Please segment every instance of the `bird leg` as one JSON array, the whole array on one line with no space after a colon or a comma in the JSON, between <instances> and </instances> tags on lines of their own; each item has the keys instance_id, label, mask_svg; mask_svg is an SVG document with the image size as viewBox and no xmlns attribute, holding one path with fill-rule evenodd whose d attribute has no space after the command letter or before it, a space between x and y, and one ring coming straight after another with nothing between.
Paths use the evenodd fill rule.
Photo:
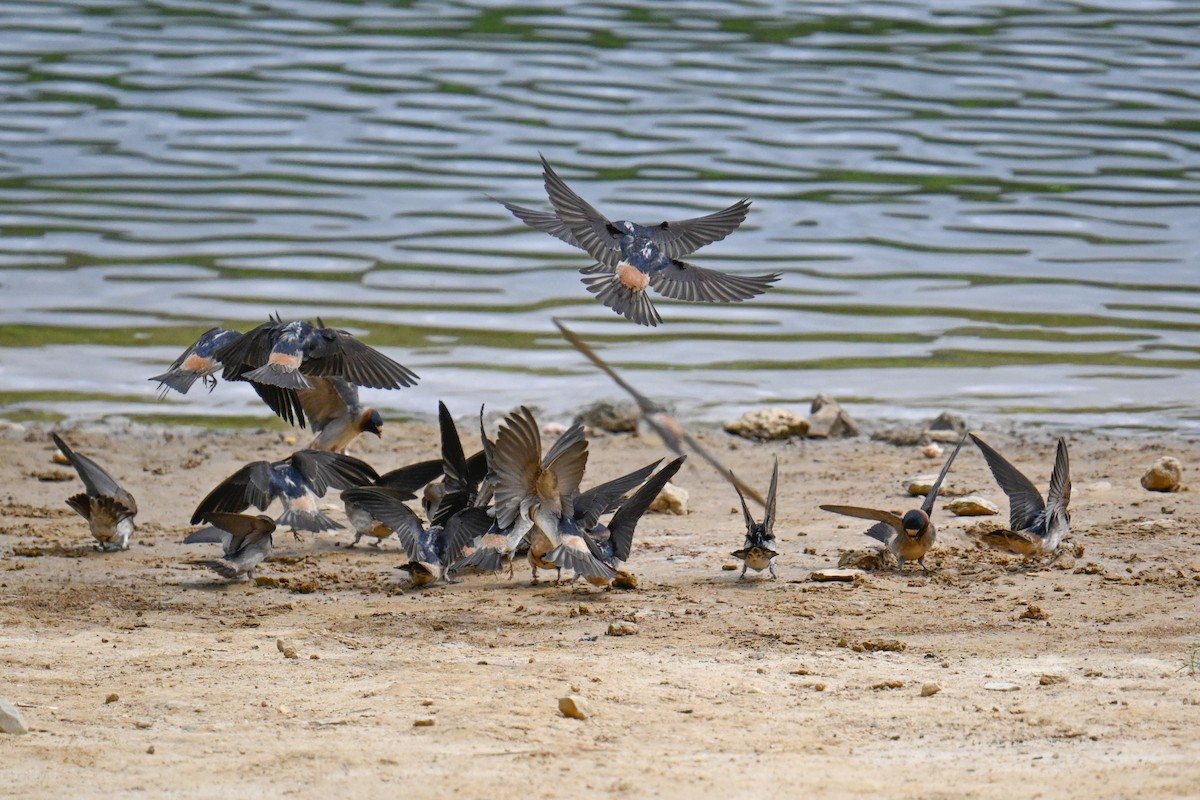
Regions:
<instances>
[{"instance_id":1,"label":"bird leg","mask_svg":"<svg viewBox=\"0 0 1200 800\"><path fill-rule=\"evenodd\" d=\"M769 572L771 580L777 580L778 576L777 574L774 560L769 561Z\"/></svg>"}]
</instances>

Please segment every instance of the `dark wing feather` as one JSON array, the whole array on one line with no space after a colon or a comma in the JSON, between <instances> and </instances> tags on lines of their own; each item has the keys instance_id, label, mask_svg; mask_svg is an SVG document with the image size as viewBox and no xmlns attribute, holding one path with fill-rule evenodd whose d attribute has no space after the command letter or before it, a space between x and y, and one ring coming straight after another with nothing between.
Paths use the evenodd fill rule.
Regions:
<instances>
[{"instance_id":1,"label":"dark wing feather","mask_svg":"<svg viewBox=\"0 0 1200 800\"><path fill-rule=\"evenodd\" d=\"M766 292L780 277L779 273L754 276L735 275L701 267L674 259L670 265L650 275L650 285L661 294L672 299L697 302L740 302Z\"/></svg>"},{"instance_id":2,"label":"dark wing feather","mask_svg":"<svg viewBox=\"0 0 1200 800\"><path fill-rule=\"evenodd\" d=\"M750 203L749 199L742 199L730 207L706 216L673 222L664 222L652 229L654 240L667 256L674 259L684 257L709 244L723 239L740 226L748 214Z\"/></svg>"},{"instance_id":3,"label":"dark wing feather","mask_svg":"<svg viewBox=\"0 0 1200 800\"><path fill-rule=\"evenodd\" d=\"M256 327L239 338L217 349L214 356L223 366L222 377L226 380L243 380L244 373L265 364L269 358L275 335L282 328L282 323L273 319Z\"/></svg>"},{"instance_id":4,"label":"dark wing feather","mask_svg":"<svg viewBox=\"0 0 1200 800\"><path fill-rule=\"evenodd\" d=\"M265 461L258 461L245 465L216 486L198 505L191 519L191 524L199 524L207 521L209 514L216 512L227 512L238 513L252 505L264 512L274 498L271 489L272 465Z\"/></svg>"},{"instance_id":5,"label":"dark wing feather","mask_svg":"<svg viewBox=\"0 0 1200 800\"><path fill-rule=\"evenodd\" d=\"M406 495L408 499L414 499L416 491L422 488L442 475L443 463L441 459L431 459L396 469L381 475L376 482L377 486L388 488L400 494Z\"/></svg>"},{"instance_id":6,"label":"dark wing feather","mask_svg":"<svg viewBox=\"0 0 1200 800\"><path fill-rule=\"evenodd\" d=\"M888 524L897 532L904 533L902 518L896 515L886 511L862 507L828 504L823 504L818 507L823 510L852 517L873 520Z\"/></svg>"},{"instance_id":7,"label":"dark wing feather","mask_svg":"<svg viewBox=\"0 0 1200 800\"><path fill-rule=\"evenodd\" d=\"M776 457L774 463L773 470L766 500L763 524L763 534L764 538L769 540L774 538L773 530L776 519L776 503L778 479L778 461Z\"/></svg>"},{"instance_id":8,"label":"dark wing feather","mask_svg":"<svg viewBox=\"0 0 1200 800\"><path fill-rule=\"evenodd\" d=\"M592 488L578 495L574 502L574 515L576 523L582 531L588 531L595 526L601 515L616 510L627 493L643 483L661 462L660 458L659 460L632 472Z\"/></svg>"},{"instance_id":9,"label":"dark wing feather","mask_svg":"<svg viewBox=\"0 0 1200 800\"><path fill-rule=\"evenodd\" d=\"M572 246L582 249L572 233L571 228L556 213L533 210L498 200L507 210L527 225L537 230L551 235Z\"/></svg>"},{"instance_id":10,"label":"dark wing feather","mask_svg":"<svg viewBox=\"0 0 1200 800\"><path fill-rule=\"evenodd\" d=\"M651 478L620 507L611 519L608 525L614 557L621 561L627 561L630 555L633 537L637 524L666 484L678 472L687 456L680 456L669 463Z\"/></svg>"},{"instance_id":11,"label":"dark wing feather","mask_svg":"<svg viewBox=\"0 0 1200 800\"><path fill-rule=\"evenodd\" d=\"M506 530L511 527L519 514L522 501L534 491L540 468L541 451L540 434L537 424L528 408L522 406L518 411L507 416L500 428L495 442L493 467L497 480L494 505L496 523L500 528Z\"/></svg>"},{"instance_id":12,"label":"dark wing feather","mask_svg":"<svg viewBox=\"0 0 1200 800\"><path fill-rule=\"evenodd\" d=\"M416 516L392 491L372 486L363 486L346 490L341 496L344 502L352 503L363 508L385 526L395 532L411 561L423 560L419 541L425 530Z\"/></svg>"},{"instance_id":13,"label":"dark wing feather","mask_svg":"<svg viewBox=\"0 0 1200 800\"><path fill-rule=\"evenodd\" d=\"M1047 506L1049 510L1065 511L1069 504L1072 488L1067 444L1065 438L1060 437L1057 446L1055 463L1051 478L1047 496Z\"/></svg>"},{"instance_id":14,"label":"dark wing feather","mask_svg":"<svg viewBox=\"0 0 1200 800\"><path fill-rule=\"evenodd\" d=\"M620 235L608 219L567 186L543 157L542 161L544 182L548 197L558 219L569 228L575 245L585 250L598 261L614 268L620 259L619 243Z\"/></svg>"},{"instance_id":15,"label":"dark wing feather","mask_svg":"<svg viewBox=\"0 0 1200 800\"><path fill-rule=\"evenodd\" d=\"M944 479L967 437L965 434L959 441L951 455L944 465L932 487L922 504L921 508L927 516L931 515L935 502Z\"/></svg>"},{"instance_id":16,"label":"dark wing feather","mask_svg":"<svg viewBox=\"0 0 1200 800\"><path fill-rule=\"evenodd\" d=\"M886 522L879 522L864 532L865 535L889 546L898 534L897 530L890 524Z\"/></svg>"},{"instance_id":17,"label":"dark wing feather","mask_svg":"<svg viewBox=\"0 0 1200 800\"><path fill-rule=\"evenodd\" d=\"M739 487L740 482L731 470L729 470L730 481L738 495L742 507L745 526L748 534L754 531L756 524L754 519L750 512L741 488Z\"/></svg>"},{"instance_id":18,"label":"dark wing feather","mask_svg":"<svg viewBox=\"0 0 1200 800\"><path fill-rule=\"evenodd\" d=\"M295 452L290 458L291 463L315 494L322 497L329 488L344 489L373 485L379 477L374 469L361 460L348 455L324 451L307 449Z\"/></svg>"},{"instance_id":19,"label":"dark wing feather","mask_svg":"<svg viewBox=\"0 0 1200 800\"><path fill-rule=\"evenodd\" d=\"M455 514L464 509L470 504L473 485L470 480L469 470L459 434L449 410L444 403L439 402L439 424L440 428L445 492L438 504L430 521L432 525L444 525Z\"/></svg>"},{"instance_id":20,"label":"dark wing feather","mask_svg":"<svg viewBox=\"0 0 1200 800\"><path fill-rule=\"evenodd\" d=\"M1008 498L1010 507L1010 528L1014 531L1026 530L1041 516L1045 508L1045 503L1040 493L1028 478L1021 473L1002 456L974 434L970 434L972 439L982 452L995 479Z\"/></svg>"},{"instance_id":21,"label":"dark wing feather","mask_svg":"<svg viewBox=\"0 0 1200 800\"><path fill-rule=\"evenodd\" d=\"M305 358L300 370L306 375L343 378L356 385L382 389L395 389L414 385L419 377L410 370L382 353L361 342L348 332L330 328L321 328L314 331L310 345L305 351Z\"/></svg>"},{"instance_id":22,"label":"dark wing feather","mask_svg":"<svg viewBox=\"0 0 1200 800\"><path fill-rule=\"evenodd\" d=\"M57 447L67 458L85 485L89 497L99 497L103 496L116 497L125 494L117 482L102 468L89 458L75 452L55 433L51 433L52 438Z\"/></svg>"},{"instance_id":23,"label":"dark wing feather","mask_svg":"<svg viewBox=\"0 0 1200 800\"><path fill-rule=\"evenodd\" d=\"M302 429L306 427L304 408L297 390L278 386L248 381L253 389L268 407L278 416L286 422Z\"/></svg>"},{"instance_id":24,"label":"dark wing feather","mask_svg":"<svg viewBox=\"0 0 1200 800\"><path fill-rule=\"evenodd\" d=\"M449 519L445 527L446 540L445 559L445 565L453 564L460 558L464 549L489 530L494 522L485 508L473 507L460 512Z\"/></svg>"}]
</instances>

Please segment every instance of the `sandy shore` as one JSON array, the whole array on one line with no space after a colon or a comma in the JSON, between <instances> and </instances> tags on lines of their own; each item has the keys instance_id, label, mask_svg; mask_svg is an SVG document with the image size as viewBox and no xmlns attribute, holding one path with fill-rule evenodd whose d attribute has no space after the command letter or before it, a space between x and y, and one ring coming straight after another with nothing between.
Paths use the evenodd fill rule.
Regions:
<instances>
[{"instance_id":1,"label":"sandy shore","mask_svg":"<svg viewBox=\"0 0 1200 800\"><path fill-rule=\"evenodd\" d=\"M395 792L415 797L721 796L1060 797L1195 796L1200 789L1200 679L1187 665L1199 638L1200 508L1194 492L1155 495L1138 486L1139 475L1160 454L1200 464L1200 444L1176 439L1071 439L1074 540L1085 553L1042 572L1012 573L1013 560L974 548L962 532L979 521L940 514L932 576L871 571L852 583L812 583L812 570L836 566L843 551L870 549L864 524L818 511L821 501L909 508L900 480L941 466L916 450L866 440L751 445L714 431L701 436L740 476L765 488L773 454L781 460L779 581L746 580L724 569L743 532L734 494L710 469L693 462L676 481L692 495L688 516L650 515L640 525L631 566L641 581L636 593L530 583L523 564L514 580L486 577L424 591L409 589L396 543L347 549L348 535L276 536L276 557L259 572L314 591L222 584L188 561L213 555L209 548L181 545L193 506L215 483L248 460L281 458L293 449L281 432L162 431L65 430L71 444L106 466L139 500L139 531L129 552L93 553L85 524L63 502L81 486L69 469L54 464L44 430L0 432L3 511L0 522L0 695L21 704L32 734L0 737L0 794L31 798L122 794L364 796ZM433 426L391 424L356 451L381 471L438 454ZM586 486L667 454L662 448L628 435L594 438ZM1045 489L1053 457L1054 434L1034 430L1019 438L996 431L988 439ZM948 482L951 492L981 492L1008 508L977 451L965 447ZM586 699L594 713L582 722L559 714L557 699L572 692ZM635 635L607 636L610 622L634 621ZM299 656L287 659L276 646L282 638Z\"/></svg>"}]
</instances>

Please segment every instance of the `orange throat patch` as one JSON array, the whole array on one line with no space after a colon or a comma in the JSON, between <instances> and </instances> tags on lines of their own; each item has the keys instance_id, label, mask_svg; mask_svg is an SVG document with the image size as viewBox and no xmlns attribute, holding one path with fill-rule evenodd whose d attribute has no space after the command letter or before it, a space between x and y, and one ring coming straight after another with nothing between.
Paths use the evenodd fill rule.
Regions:
<instances>
[{"instance_id":1,"label":"orange throat patch","mask_svg":"<svg viewBox=\"0 0 1200 800\"><path fill-rule=\"evenodd\" d=\"M649 275L625 261L621 261L617 266L616 274L619 281L623 286L633 292L639 292L644 290L649 284Z\"/></svg>"}]
</instances>

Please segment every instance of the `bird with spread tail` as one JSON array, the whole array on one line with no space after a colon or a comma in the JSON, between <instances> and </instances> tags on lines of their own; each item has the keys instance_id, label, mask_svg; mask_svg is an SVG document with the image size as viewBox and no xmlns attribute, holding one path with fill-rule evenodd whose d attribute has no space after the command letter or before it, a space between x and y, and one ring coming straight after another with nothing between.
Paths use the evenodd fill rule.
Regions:
<instances>
[{"instance_id":1,"label":"bird with spread tail","mask_svg":"<svg viewBox=\"0 0 1200 800\"><path fill-rule=\"evenodd\" d=\"M902 517L887 511L855 506L828 504L819 506L822 510L862 519L876 520L876 524L863 533L882 543L896 558L899 572L903 572L906 561L916 561L926 573L930 571L925 563L925 556L934 545L936 537L936 529L930 517L940 488L966 438L965 434L959 441L926 496L920 508L907 511Z\"/></svg>"},{"instance_id":2,"label":"bird with spread tail","mask_svg":"<svg viewBox=\"0 0 1200 800\"><path fill-rule=\"evenodd\" d=\"M741 502L746 530L745 539L742 548L730 554L744 564L738 579L744 579L748 568L760 572L765 569L769 570L771 579L777 579L775 563L778 553L774 548L776 540L774 529L776 520L778 476L778 461L776 458L767 494L764 515L761 523L756 522L748 507L744 496L735 483L735 488Z\"/></svg>"},{"instance_id":3,"label":"bird with spread tail","mask_svg":"<svg viewBox=\"0 0 1200 800\"><path fill-rule=\"evenodd\" d=\"M533 228L587 252L597 263L581 270L587 289L605 305L634 323L654 327L663 321L645 291L650 287L669 299L697 302L720 303L742 302L767 291L781 275L777 274L742 276L705 268L680 260L702 247L725 238L744 222L751 202L744 199L727 208L705 216L647 226L625 220L611 221L566 185L543 156L541 160L545 187L553 213L502 203L512 214Z\"/></svg>"},{"instance_id":4,"label":"bird with spread tail","mask_svg":"<svg viewBox=\"0 0 1200 800\"><path fill-rule=\"evenodd\" d=\"M221 543L223 548L222 559L194 562L209 568L227 580L253 581L256 567L271 554L273 547L273 533L277 527L275 521L263 514L253 516L239 513L213 512L205 516L209 526L189 534L184 540L184 544L205 543Z\"/></svg>"},{"instance_id":5,"label":"bird with spread tail","mask_svg":"<svg viewBox=\"0 0 1200 800\"><path fill-rule=\"evenodd\" d=\"M1072 487L1067 443L1064 437L1058 438L1055 460L1045 500L1031 481L978 436L971 434L973 440L982 453L998 485L1010 500L1010 529L977 534L983 544L1009 553L1029 557L1052 555L1051 563L1061 555L1061 545L1070 528L1070 514L1068 509Z\"/></svg>"},{"instance_id":6,"label":"bird with spread tail","mask_svg":"<svg viewBox=\"0 0 1200 800\"><path fill-rule=\"evenodd\" d=\"M96 541L96 549L103 551L128 549L130 540L135 530L135 518L138 511L136 502L132 495L118 484L112 476L87 456L74 452L57 434L51 433L54 443L71 464L85 485L86 491L68 498L66 503L88 522L90 531Z\"/></svg>"}]
</instances>

